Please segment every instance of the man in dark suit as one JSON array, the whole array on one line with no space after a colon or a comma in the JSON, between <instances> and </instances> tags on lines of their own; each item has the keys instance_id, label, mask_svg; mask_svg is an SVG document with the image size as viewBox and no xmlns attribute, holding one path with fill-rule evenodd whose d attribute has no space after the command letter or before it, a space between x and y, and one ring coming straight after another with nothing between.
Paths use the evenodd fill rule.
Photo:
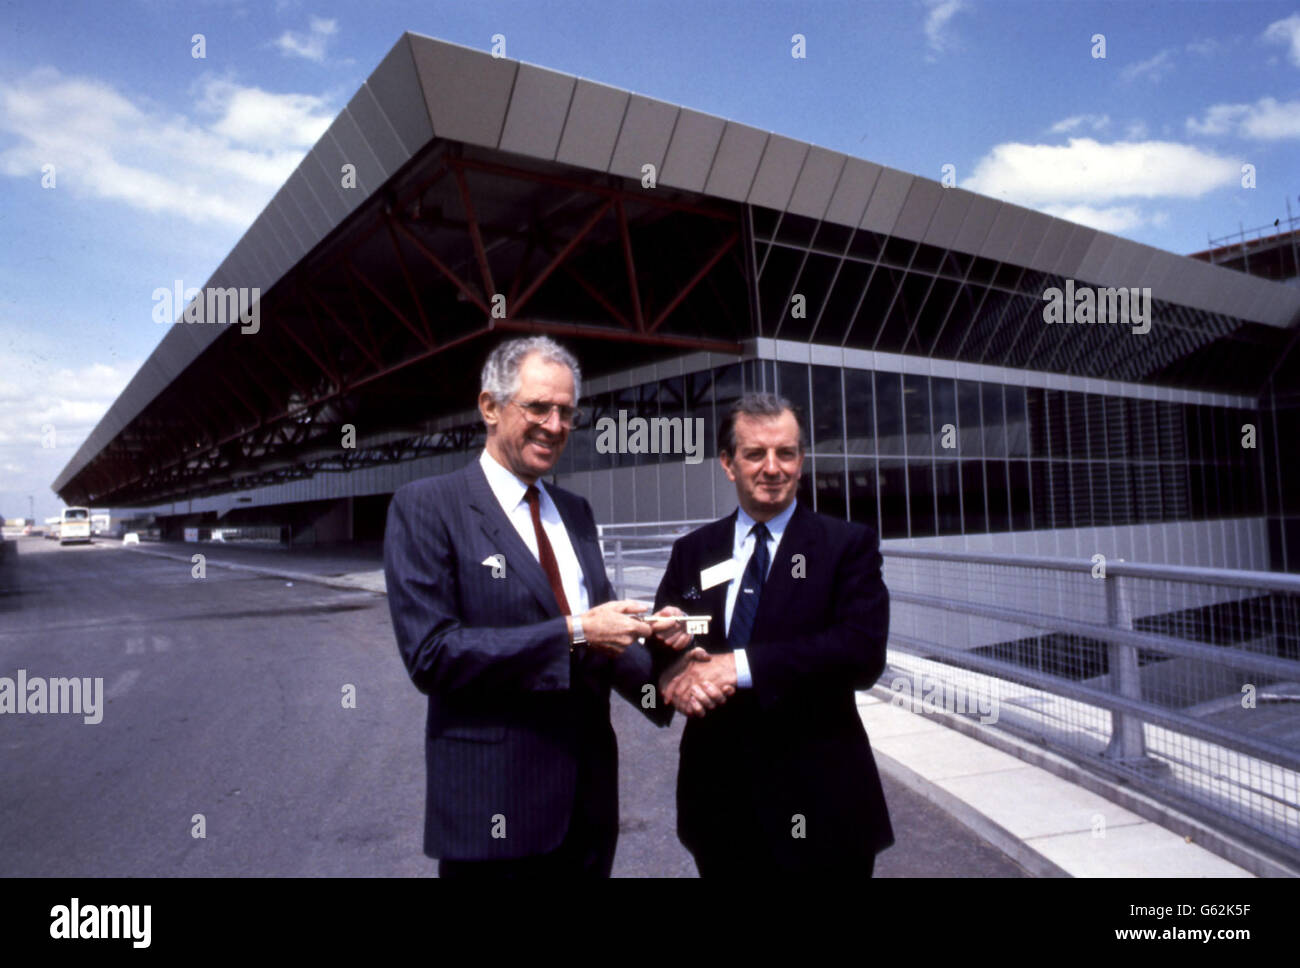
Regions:
<instances>
[{"instance_id":1,"label":"man in dark suit","mask_svg":"<svg viewBox=\"0 0 1300 968\"><path fill-rule=\"evenodd\" d=\"M505 342L491 354L483 370L479 407L488 432L481 457L457 472L409 483L397 491L389 508L384 550L388 598L397 642L411 678L428 699L426 738L427 791L424 850L439 861L441 877L609 877L618 829L616 740L608 717L611 685L662 726L672 710L654 699L652 658L638 639L668 625L639 619L650 609L645 602L613 601L590 505L579 496L539 481L557 462L575 419L580 380L578 364L566 350L544 336Z\"/></svg>"},{"instance_id":2,"label":"man in dark suit","mask_svg":"<svg viewBox=\"0 0 1300 968\"><path fill-rule=\"evenodd\" d=\"M878 772L856 706L854 691L869 688L883 671L888 627L888 594L882 580L877 536L870 527L817 514L795 501L804 452L802 430L789 403L770 394L749 394L732 407L720 426L718 448L723 469L736 485L739 507L735 512L676 541L656 598L656 607L671 605L711 617L708 632L686 653L659 652L657 666L676 660L661 678L661 697L692 717L682 737L677 792L679 838L696 859L701 876L745 876L782 874L871 873L875 855L894 841Z\"/></svg>"}]
</instances>

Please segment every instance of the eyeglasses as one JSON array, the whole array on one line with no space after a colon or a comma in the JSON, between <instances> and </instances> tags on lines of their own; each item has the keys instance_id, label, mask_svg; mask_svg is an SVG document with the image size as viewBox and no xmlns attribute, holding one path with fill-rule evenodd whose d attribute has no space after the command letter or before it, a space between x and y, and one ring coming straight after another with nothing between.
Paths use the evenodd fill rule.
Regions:
<instances>
[{"instance_id":1,"label":"eyeglasses","mask_svg":"<svg viewBox=\"0 0 1300 968\"><path fill-rule=\"evenodd\" d=\"M509 401L520 408L528 422L537 425L545 424L550 418L552 412L558 412L559 419L562 426L572 428L581 424L584 414L582 410L570 406L536 401L522 404L513 400Z\"/></svg>"}]
</instances>

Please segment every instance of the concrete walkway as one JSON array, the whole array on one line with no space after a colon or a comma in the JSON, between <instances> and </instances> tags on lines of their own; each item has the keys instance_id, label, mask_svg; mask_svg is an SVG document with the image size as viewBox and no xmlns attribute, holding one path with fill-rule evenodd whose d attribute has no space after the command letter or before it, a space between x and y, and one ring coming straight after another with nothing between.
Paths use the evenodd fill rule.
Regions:
<instances>
[{"instance_id":1,"label":"concrete walkway","mask_svg":"<svg viewBox=\"0 0 1300 968\"><path fill-rule=\"evenodd\" d=\"M1257 852L1129 788L1105 780L1052 753L964 718L905 708L898 695L881 684L858 696L859 710L882 772L950 815L1036 877L1221 877L1296 876ZM341 588L385 593L381 551L378 546L309 548L211 544L192 545L172 543L146 543L129 550L189 561L194 553L204 553L208 564Z\"/></svg>"}]
</instances>

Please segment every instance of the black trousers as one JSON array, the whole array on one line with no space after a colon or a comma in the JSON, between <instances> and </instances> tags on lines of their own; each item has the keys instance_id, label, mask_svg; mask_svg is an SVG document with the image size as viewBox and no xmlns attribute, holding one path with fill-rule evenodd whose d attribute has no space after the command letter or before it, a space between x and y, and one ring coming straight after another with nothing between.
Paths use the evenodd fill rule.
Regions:
<instances>
[{"instance_id":1,"label":"black trousers","mask_svg":"<svg viewBox=\"0 0 1300 968\"><path fill-rule=\"evenodd\" d=\"M603 721L598 717L591 722L587 735L594 741L584 748L579 758L574 805L568 830L559 847L549 853L518 858L477 861L439 860L439 877L466 880L507 880L606 879L611 875L618 832L617 779L617 756L608 727L608 712L606 708Z\"/></svg>"}]
</instances>

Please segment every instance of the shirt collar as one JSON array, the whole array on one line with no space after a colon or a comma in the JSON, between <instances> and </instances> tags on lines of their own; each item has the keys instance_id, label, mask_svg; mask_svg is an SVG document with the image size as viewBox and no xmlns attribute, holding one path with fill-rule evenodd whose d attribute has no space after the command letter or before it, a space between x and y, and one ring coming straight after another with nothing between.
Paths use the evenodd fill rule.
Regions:
<instances>
[{"instance_id":1,"label":"shirt collar","mask_svg":"<svg viewBox=\"0 0 1300 968\"><path fill-rule=\"evenodd\" d=\"M496 460L485 448L481 453L479 461L490 488L503 508L509 513L524 500L528 485ZM547 494L544 486L540 480L536 484L541 495L540 502L545 507Z\"/></svg>"},{"instance_id":2,"label":"shirt collar","mask_svg":"<svg viewBox=\"0 0 1300 968\"><path fill-rule=\"evenodd\" d=\"M765 523L774 541L779 544L784 531L788 525L798 503L796 498L789 507ZM748 536L751 528L757 523L742 507L738 506L735 537L735 544L737 548L741 547Z\"/></svg>"}]
</instances>

